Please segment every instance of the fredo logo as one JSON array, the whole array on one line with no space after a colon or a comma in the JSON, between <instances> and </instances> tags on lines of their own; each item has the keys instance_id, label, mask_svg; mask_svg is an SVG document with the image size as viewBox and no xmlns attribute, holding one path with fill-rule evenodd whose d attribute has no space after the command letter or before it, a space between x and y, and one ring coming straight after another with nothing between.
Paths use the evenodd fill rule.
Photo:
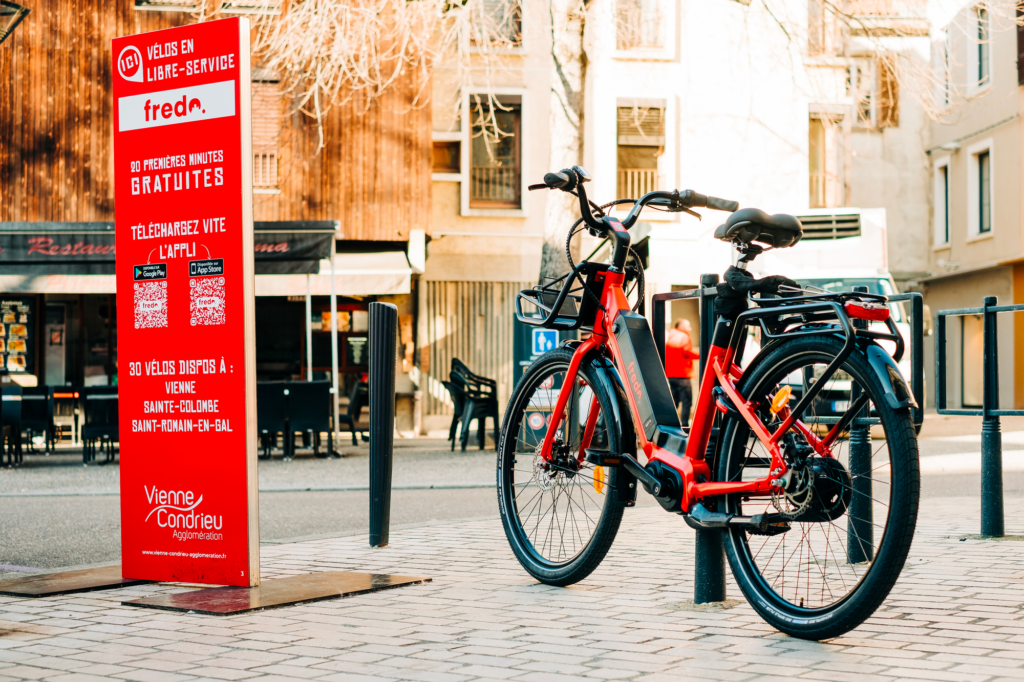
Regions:
<instances>
[{"instance_id":1,"label":"fredo logo","mask_svg":"<svg viewBox=\"0 0 1024 682\"><path fill-rule=\"evenodd\" d=\"M151 489L144 485L144 490L147 501L151 508L144 522L154 518L158 527L175 529L173 537L180 540L193 539L221 540L223 534L209 531L220 531L223 527L223 516L219 515L205 514L197 509L203 501L203 496L199 495L197 499L193 491L160 490L155 484Z\"/></svg>"},{"instance_id":2,"label":"fredo logo","mask_svg":"<svg viewBox=\"0 0 1024 682\"><path fill-rule=\"evenodd\" d=\"M136 82L143 82L143 74L141 53L137 47L133 46L127 46L121 51L117 62L119 74L126 80Z\"/></svg>"},{"instance_id":3,"label":"fredo logo","mask_svg":"<svg viewBox=\"0 0 1024 682\"><path fill-rule=\"evenodd\" d=\"M123 97L118 99L118 131L125 131L188 123L198 121L235 116L235 80L211 83Z\"/></svg>"}]
</instances>

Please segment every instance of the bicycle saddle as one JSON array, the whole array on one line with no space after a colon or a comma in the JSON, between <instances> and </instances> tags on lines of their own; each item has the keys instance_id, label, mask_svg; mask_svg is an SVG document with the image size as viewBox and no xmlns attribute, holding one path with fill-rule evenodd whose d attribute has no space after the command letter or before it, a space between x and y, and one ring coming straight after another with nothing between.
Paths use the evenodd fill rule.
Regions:
<instances>
[{"instance_id":1,"label":"bicycle saddle","mask_svg":"<svg viewBox=\"0 0 1024 682\"><path fill-rule=\"evenodd\" d=\"M803 236L802 225L796 217L786 214L769 215L760 209L752 208L744 208L731 214L725 223L716 229L713 237L731 243L737 241L746 244L756 241L771 247L780 248L794 246Z\"/></svg>"}]
</instances>

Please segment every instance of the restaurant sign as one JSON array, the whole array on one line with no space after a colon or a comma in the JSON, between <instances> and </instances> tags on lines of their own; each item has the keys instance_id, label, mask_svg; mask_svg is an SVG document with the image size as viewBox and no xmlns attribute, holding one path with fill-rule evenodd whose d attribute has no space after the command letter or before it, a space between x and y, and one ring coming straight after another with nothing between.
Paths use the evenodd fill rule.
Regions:
<instances>
[{"instance_id":1,"label":"restaurant sign","mask_svg":"<svg viewBox=\"0 0 1024 682\"><path fill-rule=\"evenodd\" d=\"M255 277L252 208L249 24L245 18L234 18L114 39L113 55L116 270L118 325L122 576L128 578L244 586L259 585L259 548L255 405Z\"/></svg>"},{"instance_id":2,"label":"restaurant sign","mask_svg":"<svg viewBox=\"0 0 1024 682\"><path fill-rule=\"evenodd\" d=\"M116 252L114 223L94 222L88 223L0 222L0 264L5 274L114 275ZM320 260L329 258L331 243L336 229L334 221L255 222L254 243L256 274L298 274L318 272ZM158 223L154 221L149 224L133 227L133 235L141 240L150 239L163 240L168 237L191 236L194 227L187 221L170 221Z\"/></svg>"}]
</instances>

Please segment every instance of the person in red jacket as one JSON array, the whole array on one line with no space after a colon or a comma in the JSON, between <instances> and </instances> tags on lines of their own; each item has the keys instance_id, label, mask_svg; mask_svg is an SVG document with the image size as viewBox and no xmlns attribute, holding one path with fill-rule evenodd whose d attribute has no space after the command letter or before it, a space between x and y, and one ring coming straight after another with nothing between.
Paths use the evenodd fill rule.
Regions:
<instances>
[{"instance_id":1,"label":"person in red jacket","mask_svg":"<svg viewBox=\"0 0 1024 682\"><path fill-rule=\"evenodd\" d=\"M681 421L683 427L688 427L692 401L692 393L691 380L694 375L694 361L700 358L699 354L694 352L691 337L692 328L690 322L685 319L678 319L669 332L666 339L666 372L677 409L681 408Z\"/></svg>"}]
</instances>

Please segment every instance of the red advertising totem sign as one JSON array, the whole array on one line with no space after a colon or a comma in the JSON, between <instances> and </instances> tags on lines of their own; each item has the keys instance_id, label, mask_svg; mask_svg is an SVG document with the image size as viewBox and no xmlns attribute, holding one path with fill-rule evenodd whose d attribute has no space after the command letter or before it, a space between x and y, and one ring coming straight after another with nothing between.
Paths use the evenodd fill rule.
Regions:
<instances>
[{"instance_id":1,"label":"red advertising totem sign","mask_svg":"<svg viewBox=\"0 0 1024 682\"><path fill-rule=\"evenodd\" d=\"M259 585L259 546L256 454L254 288L250 111L249 28L247 19L235 18L114 39L113 60L116 262L121 466L122 575L127 578L247 586Z\"/></svg>"}]
</instances>

